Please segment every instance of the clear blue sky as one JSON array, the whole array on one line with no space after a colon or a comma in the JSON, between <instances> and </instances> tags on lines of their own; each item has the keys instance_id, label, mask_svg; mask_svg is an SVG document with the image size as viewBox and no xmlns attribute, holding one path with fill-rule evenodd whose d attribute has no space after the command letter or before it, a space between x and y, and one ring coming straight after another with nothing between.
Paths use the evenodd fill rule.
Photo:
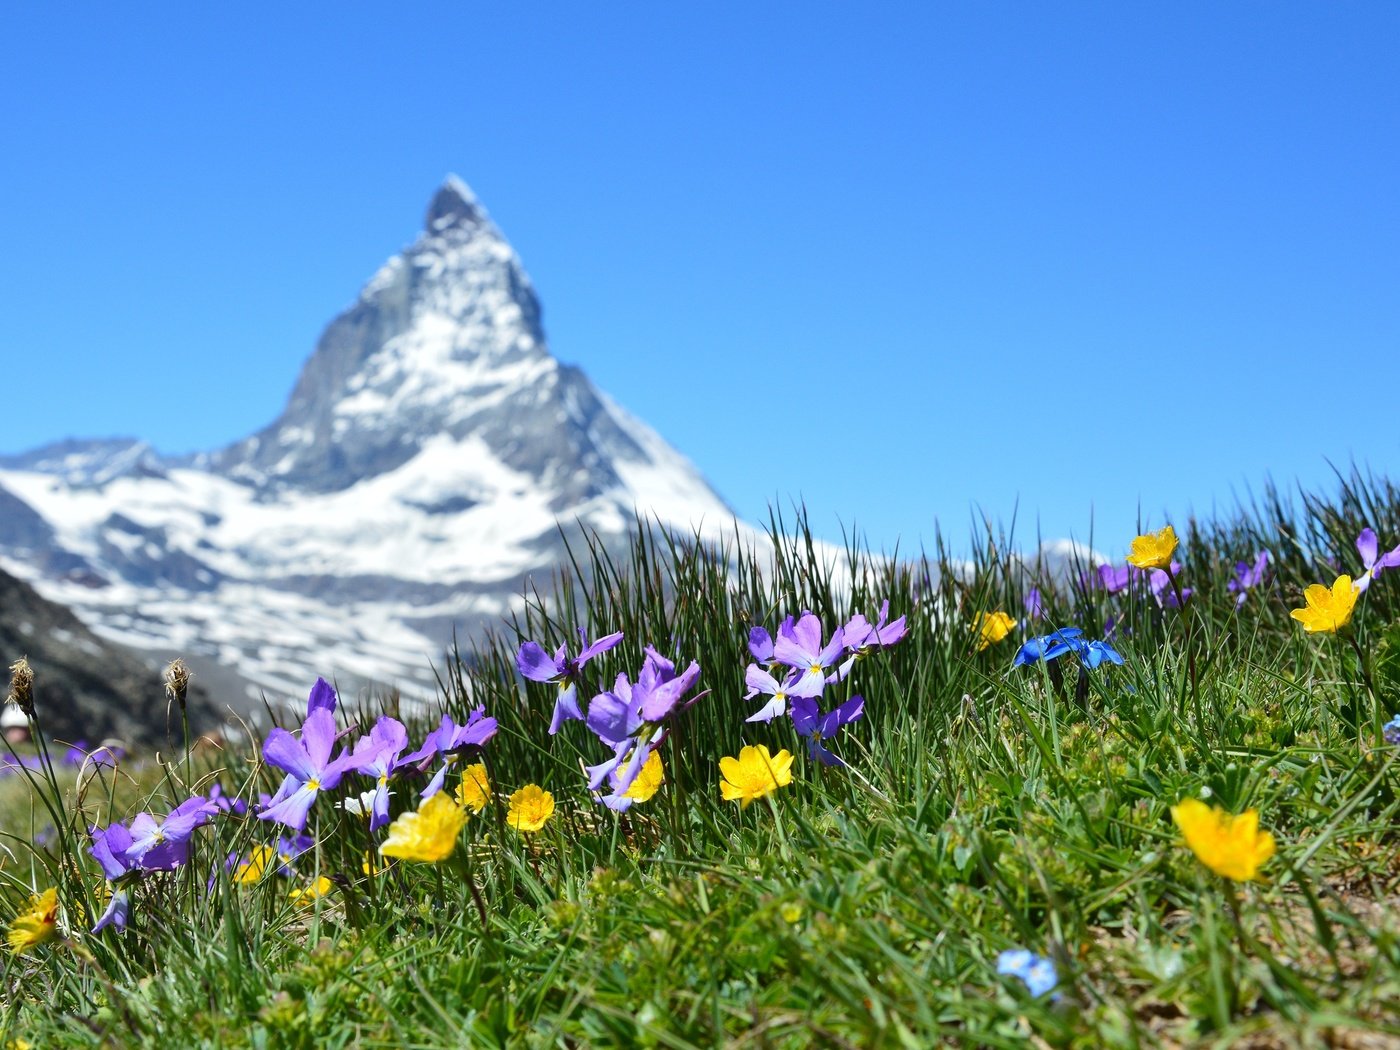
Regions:
<instances>
[{"instance_id":1,"label":"clear blue sky","mask_svg":"<svg viewBox=\"0 0 1400 1050\"><path fill-rule=\"evenodd\" d=\"M1325 483L1328 458L1400 474L1400 427L1389 369L1400 356L1400 6L1393 3L531 4L273 5L9 5L0 15L0 356L5 384L0 450L14 452L65 436L141 435L166 452L219 447L275 416L321 329L383 261L413 238L431 191L449 171L468 180L519 252L542 298L551 346L688 454L743 516L760 519L770 499L804 497L825 535L854 520L878 546L930 537L934 520L963 538L974 506L1050 536L1094 532L1105 550L1122 549L1141 508L1151 524L1224 505L1267 476Z\"/></svg>"}]
</instances>

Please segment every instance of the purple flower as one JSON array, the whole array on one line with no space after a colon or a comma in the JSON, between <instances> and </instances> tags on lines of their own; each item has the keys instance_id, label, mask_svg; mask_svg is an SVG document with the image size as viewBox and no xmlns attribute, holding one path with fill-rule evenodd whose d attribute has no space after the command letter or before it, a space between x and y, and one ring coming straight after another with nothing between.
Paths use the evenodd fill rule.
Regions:
<instances>
[{"instance_id":1,"label":"purple flower","mask_svg":"<svg viewBox=\"0 0 1400 1050\"><path fill-rule=\"evenodd\" d=\"M68 747L60 759L63 764L74 765L82 765L88 756L86 740L79 740Z\"/></svg>"},{"instance_id":2,"label":"purple flower","mask_svg":"<svg viewBox=\"0 0 1400 1050\"><path fill-rule=\"evenodd\" d=\"M408 745L407 731L401 722L389 716L382 716L372 728L370 734L357 740L352 753L353 771L373 777L376 783L369 827L372 832L389 823L389 797L388 782L399 764L399 757Z\"/></svg>"},{"instance_id":3,"label":"purple flower","mask_svg":"<svg viewBox=\"0 0 1400 1050\"><path fill-rule=\"evenodd\" d=\"M314 846L315 840L310 836L303 834L298 834L294 836L278 836L275 851L278 862L278 873L284 876L290 876L294 874L293 862L301 855Z\"/></svg>"},{"instance_id":4,"label":"purple flower","mask_svg":"<svg viewBox=\"0 0 1400 1050\"><path fill-rule=\"evenodd\" d=\"M10 775L22 769L33 770L39 770L43 768L41 759L36 755L21 755L13 758L7 755L0 759L0 776Z\"/></svg>"},{"instance_id":5,"label":"purple flower","mask_svg":"<svg viewBox=\"0 0 1400 1050\"><path fill-rule=\"evenodd\" d=\"M1029 619L1040 619L1044 614L1044 608L1041 591L1036 587L1032 587L1025 596L1023 604Z\"/></svg>"},{"instance_id":6,"label":"purple flower","mask_svg":"<svg viewBox=\"0 0 1400 1050\"><path fill-rule=\"evenodd\" d=\"M1137 570L1128 565L1115 565L1107 563L1098 566L1097 571L1100 586L1109 594L1115 594L1125 590L1130 586Z\"/></svg>"},{"instance_id":7,"label":"purple flower","mask_svg":"<svg viewBox=\"0 0 1400 1050\"><path fill-rule=\"evenodd\" d=\"M1171 608L1179 608L1181 603L1189 599L1193 592L1192 588L1182 588L1180 601L1178 601L1176 590L1172 585L1172 580L1179 577L1183 566L1174 560L1170 564L1170 572L1158 569L1151 570L1148 574L1150 591L1159 605Z\"/></svg>"},{"instance_id":8,"label":"purple flower","mask_svg":"<svg viewBox=\"0 0 1400 1050\"><path fill-rule=\"evenodd\" d=\"M308 695L307 714L308 718L315 710L323 709L333 714L337 705L337 696L333 687L319 676Z\"/></svg>"},{"instance_id":9,"label":"purple flower","mask_svg":"<svg viewBox=\"0 0 1400 1050\"><path fill-rule=\"evenodd\" d=\"M346 771L352 767L354 759L343 751L333 762L330 757L337 736L334 715L329 707L319 704L311 709L302 727L300 740L280 726L271 730L264 744L263 757L268 764L284 771L287 776L267 806L257 814L259 819L274 820L298 831L304 830L309 811L321 791L335 788Z\"/></svg>"},{"instance_id":10,"label":"purple flower","mask_svg":"<svg viewBox=\"0 0 1400 1050\"><path fill-rule=\"evenodd\" d=\"M806 738L810 756L826 766L845 765L844 761L825 747L823 741L832 739L842 727L863 718L863 697L856 695L823 716L815 699L808 697L795 696L792 702L791 719L798 733Z\"/></svg>"},{"instance_id":11,"label":"purple flower","mask_svg":"<svg viewBox=\"0 0 1400 1050\"><path fill-rule=\"evenodd\" d=\"M104 744L90 753L88 757L94 766L104 766L115 768L120 761L126 757L126 750L119 745L113 746Z\"/></svg>"},{"instance_id":12,"label":"purple flower","mask_svg":"<svg viewBox=\"0 0 1400 1050\"><path fill-rule=\"evenodd\" d=\"M1372 580L1380 575L1385 568L1400 567L1400 545L1384 554L1379 554L1378 540L1374 531L1367 526L1361 532L1356 541L1356 547L1362 559L1366 571L1356 582L1357 591L1363 592L1368 589Z\"/></svg>"},{"instance_id":13,"label":"purple flower","mask_svg":"<svg viewBox=\"0 0 1400 1050\"><path fill-rule=\"evenodd\" d=\"M104 829L98 829L95 825L88 830L94 842L88 851L97 861L107 879L113 882L119 881L135 870L139 870L139 863L129 858L127 853L132 844L132 837L129 829L121 823L114 823Z\"/></svg>"},{"instance_id":14,"label":"purple flower","mask_svg":"<svg viewBox=\"0 0 1400 1050\"><path fill-rule=\"evenodd\" d=\"M128 888L114 885L111 889L111 897L105 910L91 930L94 935L110 925L120 930L125 929L129 921L130 907L130 898Z\"/></svg>"},{"instance_id":15,"label":"purple flower","mask_svg":"<svg viewBox=\"0 0 1400 1050\"><path fill-rule=\"evenodd\" d=\"M818 678L814 681L811 675L804 675L795 670L791 671L781 683L774 676L757 665L752 664L747 667L745 680L749 690L744 697L748 700L762 693L773 698L745 721L752 722L768 722L786 712L788 698L797 696L806 697L821 695L824 680Z\"/></svg>"},{"instance_id":16,"label":"purple flower","mask_svg":"<svg viewBox=\"0 0 1400 1050\"><path fill-rule=\"evenodd\" d=\"M898 643L907 635L906 616L901 616L892 623L888 623L889 601L884 600L880 609L878 621L873 627L862 614L856 613L841 630L846 651L855 655L864 655L876 648L888 648Z\"/></svg>"},{"instance_id":17,"label":"purple flower","mask_svg":"<svg viewBox=\"0 0 1400 1050\"><path fill-rule=\"evenodd\" d=\"M126 825L115 823L105 829L89 828L93 843L88 851L97 861L111 887L112 893L107 907L90 932L95 933L110 925L123 930L129 920L130 904L129 894L123 884L140 875L141 866L127 857L133 839Z\"/></svg>"},{"instance_id":18,"label":"purple flower","mask_svg":"<svg viewBox=\"0 0 1400 1050\"><path fill-rule=\"evenodd\" d=\"M558 684L560 688L553 712L549 733L554 736L566 720L581 720L585 717L578 704L577 687L582 666L590 660L617 645L623 638L622 631L608 635L589 644L584 630L580 627L579 634L584 647L576 657L568 657L567 646L561 645L551 658L542 647L533 641L523 642L517 656L517 667L524 677L533 681Z\"/></svg>"},{"instance_id":19,"label":"purple flower","mask_svg":"<svg viewBox=\"0 0 1400 1050\"><path fill-rule=\"evenodd\" d=\"M773 641L767 630L760 626L755 626L749 631L748 648L755 661L766 666L774 662L773 654L774 646Z\"/></svg>"},{"instance_id":20,"label":"purple flower","mask_svg":"<svg viewBox=\"0 0 1400 1050\"><path fill-rule=\"evenodd\" d=\"M182 803L160 822L148 812L139 813L132 821L129 834L130 842L124 853L124 860L150 870L170 870L188 861L189 839L197 828L204 825L218 812L218 807L202 796L195 796Z\"/></svg>"},{"instance_id":21,"label":"purple flower","mask_svg":"<svg viewBox=\"0 0 1400 1050\"><path fill-rule=\"evenodd\" d=\"M652 752L665 737L664 722L673 714L682 698L698 680L701 667L693 660L682 674L676 675L674 663L648 645L646 659L634 685L625 674L618 674L613 690L599 694L590 701L587 724L603 743L613 749L613 757L588 768L590 790L598 790L605 780L611 780L617 795L626 792Z\"/></svg>"},{"instance_id":22,"label":"purple flower","mask_svg":"<svg viewBox=\"0 0 1400 1050\"><path fill-rule=\"evenodd\" d=\"M814 682L825 683L828 671L843 654L845 649L844 630L838 627L829 642L822 644L822 624L813 613L805 612L794 624L790 621L781 627L774 645L774 659L778 662L802 671L804 689Z\"/></svg>"},{"instance_id":23,"label":"purple flower","mask_svg":"<svg viewBox=\"0 0 1400 1050\"><path fill-rule=\"evenodd\" d=\"M67 748L59 760L64 764L80 766L87 762L95 766L115 767L118 761L125 756L124 748L102 745L89 752L86 740L79 740Z\"/></svg>"},{"instance_id":24,"label":"purple flower","mask_svg":"<svg viewBox=\"0 0 1400 1050\"><path fill-rule=\"evenodd\" d=\"M1269 553L1265 550L1260 550L1252 564L1241 562L1236 563L1236 575L1234 579L1227 582L1227 590L1237 594L1236 607L1242 606L1246 599L1248 591L1262 584L1269 561Z\"/></svg>"},{"instance_id":25,"label":"purple flower","mask_svg":"<svg viewBox=\"0 0 1400 1050\"><path fill-rule=\"evenodd\" d=\"M247 804L243 799L235 797L231 798L225 794L221 784L216 782L211 786L207 796L209 802L213 804L222 813L231 813L238 816L244 816L247 811Z\"/></svg>"},{"instance_id":26,"label":"purple flower","mask_svg":"<svg viewBox=\"0 0 1400 1050\"><path fill-rule=\"evenodd\" d=\"M448 770L456 759L457 753L469 747L483 746L493 738L498 729L496 718L485 716L484 706L471 711L466 724L458 724L444 712L439 728L428 735L421 749L397 761L396 767L401 768L422 763L438 755L444 756L443 764L433 776L421 794L422 799L430 798L442 789Z\"/></svg>"}]
</instances>

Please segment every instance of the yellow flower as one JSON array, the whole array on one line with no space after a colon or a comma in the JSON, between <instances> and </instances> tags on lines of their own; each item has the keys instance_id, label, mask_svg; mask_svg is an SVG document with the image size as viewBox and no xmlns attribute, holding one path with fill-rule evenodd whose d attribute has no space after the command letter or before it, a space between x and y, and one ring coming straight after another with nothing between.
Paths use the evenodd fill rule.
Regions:
<instances>
[{"instance_id":1,"label":"yellow flower","mask_svg":"<svg viewBox=\"0 0 1400 1050\"><path fill-rule=\"evenodd\" d=\"M550 792L542 790L538 785L528 784L511 795L507 819L507 823L518 831L524 833L538 832L553 814L555 807L553 796Z\"/></svg>"},{"instance_id":2,"label":"yellow flower","mask_svg":"<svg viewBox=\"0 0 1400 1050\"><path fill-rule=\"evenodd\" d=\"M737 759L732 757L721 758L720 766L723 779L720 786L723 799L728 801L737 799L741 801L741 809L746 807L753 801L791 783L791 765L794 757L785 749L771 756L766 746L761 744L742 747Z\"/></svg>"},{"instance_id":3,"label":"yellow flower","mask_svg":"<svg viewBox=\"0 0 1400 1050\"><path fill-rule=\"evenodd\" d=\"M1324 584L1314 584L1305 589L1304 595L1306 607L1291 611L1291 616L1302 623L1305 630L1310 633L1333 633L1349 623L1359 594L1358 590L1349 575L1340 575L1329 590Z\"/></svg>"},{"instance_id":4,"label":"yellow flower","mask_svg":"<svg viewBox=\"0 0 1400 1050\"><path fill-rule=\"evenodd\" d=\"M420 805L417 811L402 814L390 825L386 839L379 847L379 853L383 856L434 863L441 861L451 854L466 819L466 812L444 792L438 792Z\"/></svg>"},{"instance_id":5,"label":"yellow flower","mask_svg":"<svg viewBox=\"0 0 1400 1050\"><path fill-rule=\"evenodd\" d=\"M1127 559L1128 564L1144 570L1169 568L1172 556L1179 544L1172 525L1168 525L1158 532L1140 535L1132 541L1131 552Z\"/></svg>"},{"instance_id":6,"label":"yellow flower","mask_svg":"<svg viewBox=\"0 0 1400 1050\"><path fill-rule=\"evenodd\" d=\"M491 799L490 784L484 764L476 763L462 770L461 780L456 791L456 797L458 804L477 813L481 812Z\"/></svg>"},{"instance_id":7,"label":"yellow flower","mask_svg":"<svg viewBox=\"0 0 1400 1050\"><path fill-rule=\"evenodd\" d=\"M273 849L265 845L257 845L252 848L248 860L239 864L233 876L235 882L243 884L255 883L263 878L275 857Z\"/></svg>"},{"instance_id":8,"label":"yellow flower","mask_svg":"<svg viewBox=\"0 0 1400 1050\"><path fill-rule=\"evenodd\" d=\"M639 802L646 802L654 795L664 781L664 769L659 753L653 750L644 765L623 797Z\"/></svg>"},{"instance_id":9,"label":"yellow flower","mask_svg":"<svg viewBox=\"0 0 1400 1050\"><path fill-rule=\"evenodd\" d=\"M327 877L321 876L313 883L306 887L293 889L289 894L290 900L294 903L309 903L331 892L334 887L333 882Z\"/></svg>"},{"instance_id":10,"label":"yellow flower","mask_svg":"<svg viewBox=\"0 0 1400 1050\"><path fill-rule=\"evenodd\" d=\"M58 914L57 888L51 887L41 894L31 895L30 910L17 916L10 925L7 937L10 949L13 954L19 955L52 938L56 930Z\"/></svg>"},{"instance_id":11,"label":"yellow flower","mask_svg":"<svg viewBox=\"0 0 1400 1050\"><path fill-rule=\"evenodd\" d=\"M1196 799L1188 799L1171 808L1173 820L1182 831L1188 845L1199 860L1215 873L1236 881L1248 881L1255 878L1259 869L1275 852L1275 840L1269 832L1259 832L1257 810L1250 809L1236 816Z\"/></svg>"},{"instance_id":12,"label":"yellow flower","mask_svg":"<svg viewBox=\"0 0 1400 1050\"><path fill-rule=\"evenodd\" d=\"M992 613L979 612L973 628L980 636L976 647L978 651L983 651L995 643L1002 641L1016 625L1017 621L1005 612L999 611Z\"/></svg>"}]
</instances>

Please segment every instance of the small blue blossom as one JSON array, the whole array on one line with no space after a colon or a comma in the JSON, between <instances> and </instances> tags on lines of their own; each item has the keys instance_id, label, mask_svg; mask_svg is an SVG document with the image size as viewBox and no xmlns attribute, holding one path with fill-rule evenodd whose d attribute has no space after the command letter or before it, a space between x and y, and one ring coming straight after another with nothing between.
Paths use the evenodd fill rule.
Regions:
<instances>
[{"instance_id":1,"label":"small blue blossom","mask_svg":"<svg viewBox=\"0 0 1400 1050\"><path fill-rule=\"evenodd\" d=\"M1387 744L1400 746L1400 714L1396 714L1392 719L1383 726L1383 738Z\"/></svg>"},{"instance_id":2,"label":"small blue blossom","mask_svg":"<svg viewBox=\"0 0 1400 1050\"><path fill-rule=\"evenodd\" d=\"M998 958L997 967L997 974L1017 977L1026 985L1032 996L1040 996L1053 990L1059 982L1058 974L1053 963L1047 958L1041 957L1026 949L1013 949L1001 952ZM1051 999L1059 999L1058 994L1054 994Z\"/></svg>"}]
</instances>

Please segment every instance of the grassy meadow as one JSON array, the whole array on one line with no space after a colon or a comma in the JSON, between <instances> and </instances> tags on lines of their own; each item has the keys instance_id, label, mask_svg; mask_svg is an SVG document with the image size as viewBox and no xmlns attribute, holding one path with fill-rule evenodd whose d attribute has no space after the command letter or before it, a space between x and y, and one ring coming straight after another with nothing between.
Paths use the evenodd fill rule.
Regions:
<instances>
[{"instance_id":1,"label":"grassy meadow","mask_svg":"<svg viewBox=\"0 0 1400 1050\"><path fill-rule=\"evenodd\" d=\"M1269 492L1228 519L1172 522L1182 541L1165 588L1136 573L1120 589L1088 563L1052 573L1011 553L1036 541L987 529L964 562L942 547L889 559L816 545L802 520L775 523L776 556L644 532L622 559L591 547L513 623L442 670L442 707L459 725L478 706L499 725L487 743L459 748L443 786L453 798L466 768L482 763L489 785L441 860L392 859L378 853L441 760L388 774L393 825L371 831L367 815L335 805L375 787L374 775L350 771L316 797L305 822L308 845L284 871L257 851L294 832L255 813L284 780L261 747L129 757L116 766L19 769L1 781L0 921L11 924L0 1004L0 1047L457 1047L1400 1046L1400 747L1385 740L1385 724L1400 708L1400 568L1377 574L1342 630L1308 632L1292 615L1308 586L1364 574L1356 537L1369 526L1385 551L1400 542L1400 493L1385 480L1353 474L1327 494ZM648 645L700 677L662 717L660 790L617 813L589 792L584 771L611 752L583 720L548 733L559 685L524 679L517 667L522 642L578 653L578 628L623 639L570 673L584 709L623 672L635 681ZM821 712L861 695L864 715L824 741L847 765L818 763L789 715L748 723L765 698L745 699L748 665L788 673L749 649L755 625L775 640L786 617L814 613L825 641L857 613L875 623L883 601L908 627L901 640L822 668ZM180 862L160 871L120 858L114 880L90 853L94 832L147 811L158 819L217 783L223 806L183 834ZM1186 844L1171 808L1194 798L1235 815L1252 809L1277 846L1256 851L1257 871L1225 878ZM384 714L400 716L413 752L439 719L402 712L392 697L340 698L335 753L352 748ZM757 744L792 754L791 781L723 799L721 761ZM1016 665L1027 641L1073 627L1123 658L1091 667L1083 649ZM552 794L555 809L534 832L509 797L531 783ZM116 892L125 894L130 916L92 934ZM1039 958L1038 981L1008 962L1019 949ZM53 887L57 908L32 910L29 896ZM1270 556L1257 581L1239 585L1261 550ZM37 724L44 721L42 677L34 684Z\"/></svg>"}]
</instances>

